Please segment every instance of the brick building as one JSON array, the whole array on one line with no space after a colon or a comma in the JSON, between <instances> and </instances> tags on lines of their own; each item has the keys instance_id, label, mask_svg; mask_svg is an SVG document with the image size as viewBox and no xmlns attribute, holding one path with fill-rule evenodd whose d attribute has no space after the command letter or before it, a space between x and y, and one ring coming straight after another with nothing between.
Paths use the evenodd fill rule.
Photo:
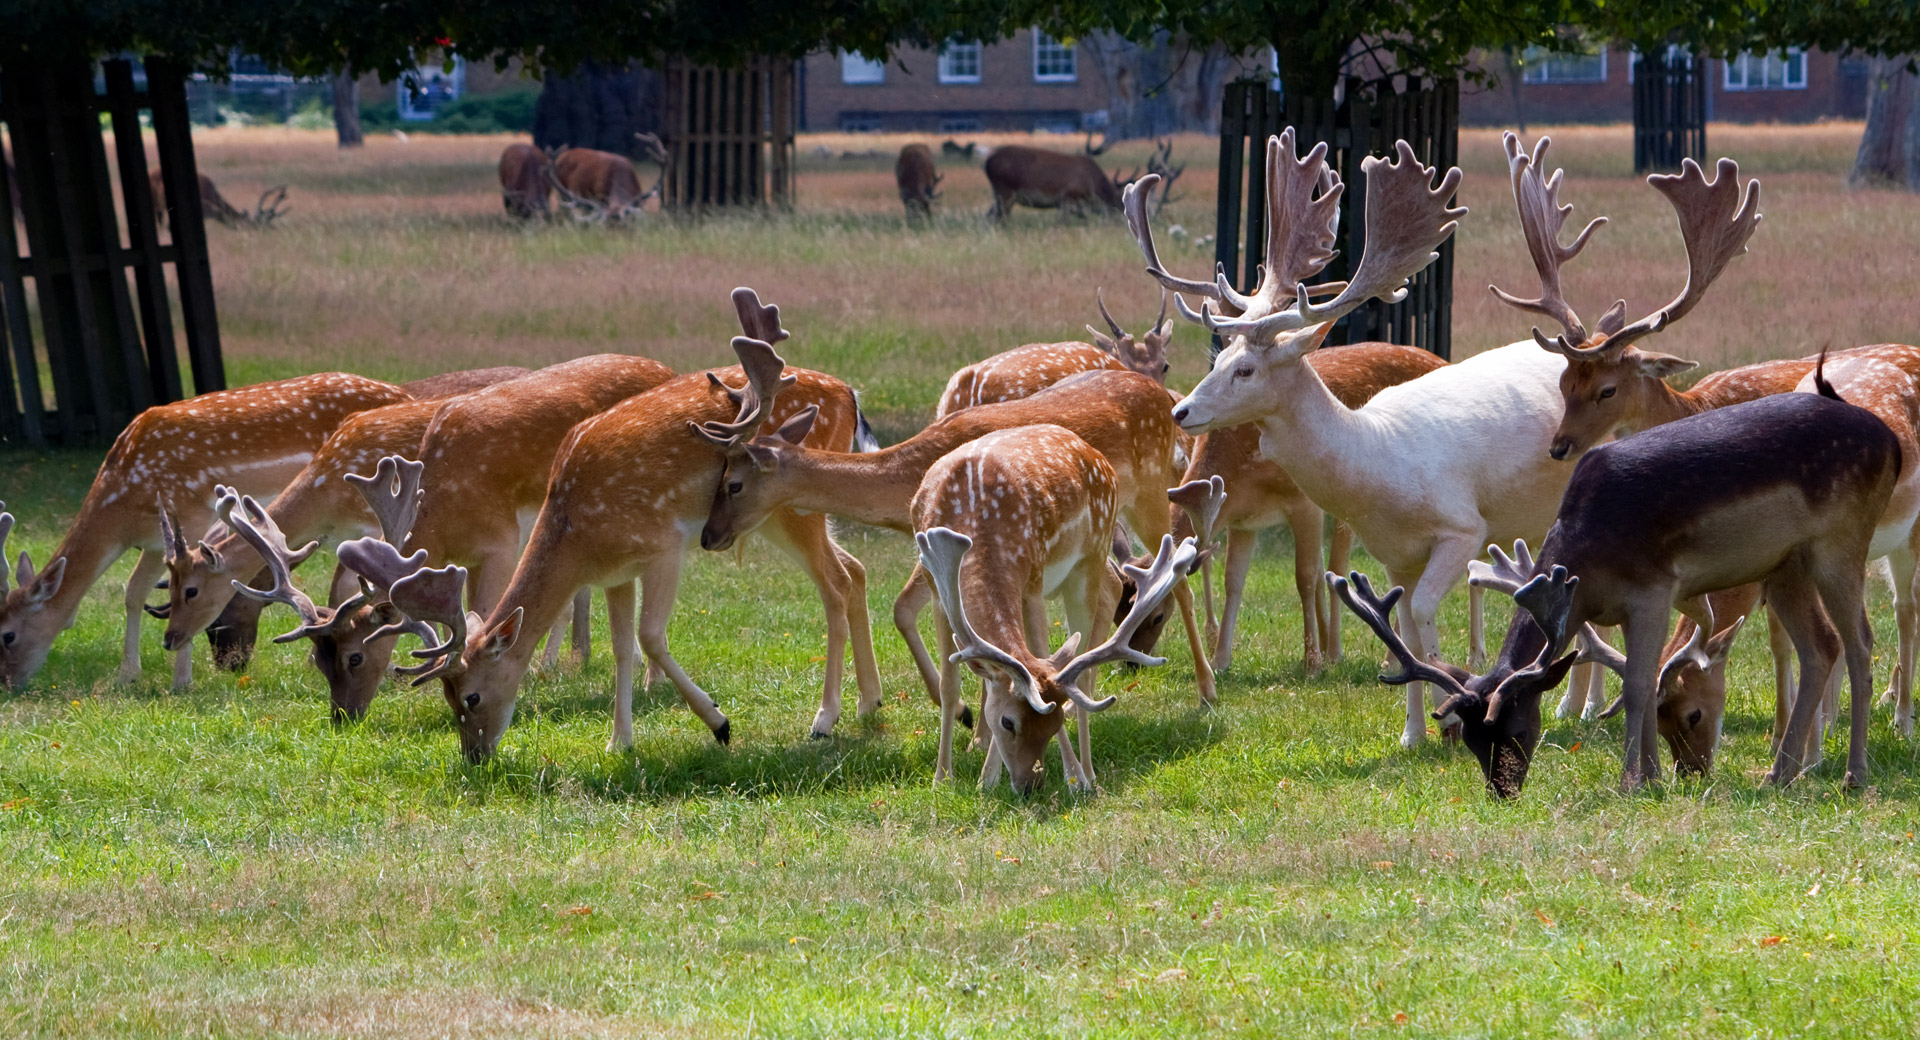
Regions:
<instances>
[{"instance_id":1,"label":"brick building","mask_svg":"<svg viewBox=\"0 0 1920 1040\"><path fill-rule=\"evenodd\" d=\"M1513 126L1522 114L1527 123L1618 123L1632 121L1632 81L1638 58L1631 50L1612 48L1592 54L1529 53L1515 77L1497 55L1487 59L1488 66L1499 72L1502 83L1490 88L1462 90L1461 119L1467 125ZM1742 55L1729 59L1707 59L1707 113L1709 120L1740 123L1809 122L1825 118L1863 118L1866 104L1866 62L1821 51L1790 48L1780 52Z\"/></svg>"},{"instance_id":2,"label":"brick building","mask_svg":"<svg viewBox=\"0 0 1920 1040\"><path fill-rule=\"evenodd\" d=\"M1036 30L1025 30L998 44L953 42L935 51L903 48L884 64L853 54L822 52L808 56L798 67L801 131L904 131L959 133L993 130L1075 132L1104 122L1105 90L1085 44L1064 43Z\"/></svg>"}]
</instances>

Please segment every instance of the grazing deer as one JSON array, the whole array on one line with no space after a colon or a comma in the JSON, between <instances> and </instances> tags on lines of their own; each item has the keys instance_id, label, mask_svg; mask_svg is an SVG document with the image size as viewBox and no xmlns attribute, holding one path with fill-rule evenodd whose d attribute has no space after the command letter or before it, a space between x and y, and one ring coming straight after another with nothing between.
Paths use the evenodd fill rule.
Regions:
<instances>
[{"instance_id":1,"label":"grazing deer","mask_svg":"<svg viewBox=\"0 0 1920 1040\"><path fill-rule=\"evenodd\" d=\"M1024 345L963 367L949 379L936 408L936 420L962 408L1021 399L1082 372L1102 370L1130 370L1164 384L1169 365L1165 357L1172 330L1166 314L1166 295L1163 289L1160 313L1150 331L1138 339L1121 328L1104 306L1103 293L1097 293L1098 309L1113 335L1105 335L1090 325L1086 326L1096 344L1074 341Z\"/></svg>"},{"instance_id":2,"label":"grazing deer","mask_svg":"<svg viewBox=\"0 0 1920 1040\"><path fill-rule=\"evenodd\" d=\"M1164 664L1128 647L1129 639L1184 577L1197 551L1189 538L1177 550L1165 534L1150 568L1128 570L1139 592L1111 639L1077 654L1081 633L1098 642L1119 594L1106 558L1116 506L1117 481L1104 456L1065 428L1044 424L991 433L950 453L932 467L913 496L912 511L920 557L912 581L932 584L941 604L941 734L935 780L950 779L954 720L960 713L957 666L964 661L985 680L982 720L992 748L981 776L982 787L996 784L1003 763L1018 793L1031 793L1041 781L1041 759L1056 735L1069 785L1090 792L1095 784L1090 748L1089 715L1113 705L1114 697L1095 700L1093 667L1107 661ZM1048 654L1044 599L1060 595L1071 634L1059 650ZM1080 756L1073 754L1062 731L1063 706L1070 703L1080 711ZM962 565L975 547L978 553L963 574Z\"/></svg>"},{"instance_id":3,"label":"grazing deer","mask_svg":"<svg viewBox=\"0 0 1920 1040\"><path fill-rule=\"evenodd\" d=\"M912 530L911 498L935 462L985 433L1048 422L1068 429L1102 453L1116 472L1118 508L1135 535L1151 546L1172 528L1165 491L1178 481L1174 457L1175 431L1169 414L1167 390L1156 382L1131 372L1101 370L1082 374L1023 399L962 409L938 420L905 442L870 453L824 450L796 443L789 430L736 443L729 452L724 480L700 539L703 548L721 550L777 508L826 513L904 532ZM915 620L932 596L929 590L910 584L895 601L894 619L915 658L930 694L938 699L938 675L915 629ZM1186 625L1201 699L1211 704L1214 685L1193 611L1191 592L1183 584L1174 591Z\"/></svg>"},{"instance_id":4,"label":"grazing deer","mask_svg":"<svg viewBox=\"0 0 1920 1040\"><path fill-rule=\"evenodd\" d=\"M198 173L198 184L204 215L226 226L246 226L265 227L289 211L284 205L287 192L287 185L280 185L264 190L251 213L236 208L225 200L210 177L204 173ZM154 202L156 219L161 226L166 226L170 200L161 171L156 169L150 175L150 190Z\"/></svg>"},{"instance_id":5,"label":"grazing deer","mask_svg":"<svg viewBox=\"0 0 1920 1040\"><path fill-rule=\"evenodd\" d=\"M519 219L546 218L550 212L551 183L548 169L553 160L539 148L527 143L513 143L504 149L497 166L504 208L508 215Z\"/></svg>"},{"instance_id":6,"label":"grazing deer","mask_svg":"<svg viewBox=\"0 0 1920 1040\"><path fill-rule=\"evenodd\" d=\"M775 429L810 423L810 444L842 450L852 445L859 415L852 391L838 379L805 370L786 372L770 344L786 338L775 307L762 307L750 288L733 294L743 327L759 336L734 339L743 366L678 377L576 425L555 457L545 500L512 580L487 619L460 610L465 574L457 566L427 572L392 597L409 616L449 626L448 652L432 654L421 680L438 677L459 724L463 752L474 761L490 756L512 718L519 683L530 665L534 642L523 633L552 622L579 586L606 588L616 663L615 719L610 748L624 748L632 743L631 710L636 629L633 581L638 577L644 591L638 622L638 645L650 663L666 674L720 743L730 740L730 720L668 653L666 632L685 554L722 476L722 456L708 443L715 430L750 432L772 422ZM827 677L813 732L825 736L838 718L844 659L851 638L862 713L877 708L881 694L866 615L864 568L831 540L823 517L782 511L759 533L802 562L820 591L828 619Z\"/></svg>"},{"instance_id":7,"label":"grazing deer","mask_svg":"<svg viewBox=\"0 0 1920 1040\"><path fill-rule=\"evenodd\" d=\"M932 151L925 144L913 143L903 147L896 161L895 170L897 187L908 217L930 217L932 204L937 197L937 187L942 178L937 171Z\"/></svg>"},{"instance_id":8,"label":"grazing deer","mask_svg":"<svg viewBox=\"0 0 1920 1040\"><path fill-rule=\"evenodd\" d=\"M203 530L210 526L214 486L227 483L249 493L272 494L288 483L342 418L357 412L407 399L397 386L343 373L326 373L213 393L142 411L119 436L103 462L71 528L43 569L35 572L23 552L18 569L18 586L0 602L0 682L17 688L40 669L59 633L71 625L84 594L127 549L142 551L125 591L127 621L119 681L132 682L140 676L139 633L144 598L164 568L161 512L170 510L183 530ZM190 647L176 654L173 676L176 687L190 681L192 662Z\"/></svg>"},{"instance_id":9,"label":"grazing deer","mask_svg":"<svg viewBox=\"0 0 1920 1040\"><path fill-rule=\"evenodd\" d=\"M1110 211L1120 211L1123 182L1108 176L1091 154L1073 155L1028 146L1006 145L993 149L983 165L994 199L988 219L1003 222L1016 204L1039 209L1082 208L1093 204Z\"/></svg>"},{"instance_id":10,"label":"grazing deer","mask_svg":"<svg viewBox=\"0 0 1920 1040\"><path fill-rule=\"evenodd\" d=\"M668 154L658 138L652 135L636 134L644 150L659 166L660 174L652 188L643 192L631 161L625 156L591 149L571 148L561 151L545 168L550 181L577 220L590 223L620 222L639 216L647 198L659 197L667 173Z\"/></svg>"},{"instance_id":11,"label":"grazing deer","mask_svg":"<svg viewBox=\"0 0 1920 1040\"><path fill-rule=\"evenodd\" d=\"M1210 328L1229 342L1212 370L1173 413L1183 428L1196 433L1253 423L1260 427L1260 452L1280 464L1309 498L1352 527L1397 583L1415 588L1400 621L1419 655L1438 647L1438 606L1494 532L1541 533L1549 525L1570 469L1544 455L1560 411L1556 381L1565 362L1526 343L1493 350L1382 390L1359 409L1349 409L1303 359L1321 344L1333 321L1372 298L1399 300L1407 280L1431 259L1465 210L1447 208L1460 175L1454 169L1434 188L1434 170L1419 163L1405 142L1396 143L1397 160L1366 159L1368 249L1353 277L1326 305L1311 304L1305 283L1330 260L1340 182L1324 161L1324 146L1297 160L1291 131L1268 141L1267 176L1270 213L1266 268L1256 292L1242 296L1221 278L1208 283L1175 278L1160 266L1143 202L1155 183L1151 174L1129 190L1127 214L1150 274L1175 291L1208 299L1200 314L1178 300L1183 315ZM1423 688L1410 686L1402 744L1411 747L1425 738ZM1239 317L1217 317L1215 305Z\"/></svg>"}]
</instances>

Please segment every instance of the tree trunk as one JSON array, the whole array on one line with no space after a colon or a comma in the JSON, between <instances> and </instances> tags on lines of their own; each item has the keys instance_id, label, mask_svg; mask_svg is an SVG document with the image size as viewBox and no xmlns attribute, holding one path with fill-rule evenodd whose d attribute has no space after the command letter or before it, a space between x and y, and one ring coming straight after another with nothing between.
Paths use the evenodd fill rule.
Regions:
<instances>
[{"instance_id":1,"label":"tree trunk","mask_svg":"<svg viewBox=\"0 0 1920 1040\"><path fill-rule=\"evenodd\" d=\"M1907 71L1905 57L1873 58L1868 75L1868 102L1866 126L1849 180L1849 184L1890 183L1911 190L1920 190L1920 104L1915 104L1920 91L1920 78Z\"/></svg>"},{"instance_id":2,"label":"tree trunk","mask_svg":"<svg viewBox=\"0 0 1920 1040\"><path fill-rule=\"evenodd\" d=\"M333 75L331 83L332 89L333 113L339 148L349 148L360 147L364 142L360 119L359 92L358 83L350 70L341 70Z\"/></svg>"}]
</instances>

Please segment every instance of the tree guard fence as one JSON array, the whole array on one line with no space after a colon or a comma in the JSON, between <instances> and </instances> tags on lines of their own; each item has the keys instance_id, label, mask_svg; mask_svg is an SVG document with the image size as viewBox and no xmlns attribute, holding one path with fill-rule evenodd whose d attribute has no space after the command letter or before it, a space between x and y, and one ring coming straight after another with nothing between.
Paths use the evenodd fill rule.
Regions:
<instances>
[{"instance_id":1,"label":"tree guard fence","mask_svg":"<svg viewBox=\"0 0 1920 1040\"><path fill-rule=\"evenodd\" d=\"M0 186L0 441L36 447L110 441L140 410L185 396L165 267L173 265L189 370L195 394L226 388L185 90L187 70L158 56L144 59L146 92L137 89L132 62L120 58L101 63L105 91L96 90L93 64L85 57L9 64L0 70L0 117L10 140L15 183ZM147 108L169 201L166 242L157 226L139 110ZM111 124L125 230L114 216L115 193L104 142L103 117ZM15 229L23 224L27 249L23 255ZM17 188L20 211L17 225L11 193Z\"/></svg>"},{"instance_id":2,"label":"tree guard fence","mask_svg":"<svg viewBox=\"0 0 1920 1040\"><path fill-rule=\"evenodd\" d=\"M1633 88L1634 166L1636 172L1678 169L1685 157L1703 163L1706 155L1707 61L1676 46L1635 57Z\"/></svg>"},{"instance_id":3,"label":"tree guard fence","mask_svg":"<svg viewBox=\"0 0 1920 1040\"><path fill-rule=\"evenodd\" d=\"M1360 161L1368 155L1391 156L1395 140L1406 139L1423 162L1444 170L1458 163L1459 82L1398 77L1381 82L1347 78L1340 98L1282 95L1260 80L1227 84L1223 96L1215 257L1238 289L1251 292L1264 257L1267 216L1263 164L1267 139L1292 125L1302 154L1323 140L1329 147L1327 160L1346 185L1341 202L1339 253L1324 271L1328 280L1346 279L1363 254L1365 180ZM1374 300L1337 322L1327 341L1338 344L1377 340L1414 345L1449 359L1455 243L1450 239L1439 248L1440 257L1412 280L1406 299L1392 306Z\"/></svg>"},{"instance_id":4,"label":"tree guard fence","mask_svg":"<svg viewBox=\"0 0 1920 1040\"><path fill-rule=\"evenodd\" d=\"M797 118L794 60L761 56L736 69L723 69L670 60L665 67L667 144L671 157L662 203L678 209L761 205L790 206L793 200L794 134Z\"/></svg>"}]
</instances>

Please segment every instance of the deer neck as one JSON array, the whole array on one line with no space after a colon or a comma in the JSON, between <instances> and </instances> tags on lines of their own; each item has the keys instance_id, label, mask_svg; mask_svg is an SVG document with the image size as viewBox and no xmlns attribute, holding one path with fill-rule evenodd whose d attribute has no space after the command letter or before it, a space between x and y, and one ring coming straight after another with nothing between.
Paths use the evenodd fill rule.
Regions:
<instances>
[{"instance_id":1,"label":"deer neck","mask_svg":"<svg viewBox=\"0 0 1920 1040\"><path fill-rule=\"evenodd\" d=\"M919 436L876 453L844 453L796 446L784 454L782 479L788 493L781 496L783 505L799 511L825 513L903 532L911 532L910 503L927 471L950 445L936 445Z\"/></svg>"},{"instance_id":2,"label":"deer neck","mask_svg":"<svg viewBox=\"0 0 1920 1040\"><path fill-rule=\"evenodd\" d=\"M1663 380L1654 380L1642 421L1633 432L1637 432L1683 419L1720 406L1725 402L1716 400L1712 388L1698 388L1687 391L1675 390Z\"/></svg>"},{"instance_id":3,"label":"deer neck","mask_svg":"<svg viewBox=\"0 0 1920 1040\"><path fill-rule=\"evenodd\" d=\"M1371 419L1345 406L1330 390L1304 358L1275 367L1267 384L1278 407L1258 420L1260 453L1282 467L1308 496L1340 513L1355 491L1364 494L1402 479L1390 470L1394 459L1408 448L1390 443L1388 434L1378 429Z\"/></svg>"},{"instance_id":4,"label":"deer neck","mask_svg":"<svg viewBox=\"0 0 1920 1040\"><path fill-rule=\"evenodd\" d=\"M87 592L130 547L146 551L142 543L150 540L137 535L135 526L140 515L148 517L156 536L160 527L157 515L123 500L120 507L110 505L102 507L88 501L66 535L49 556L42 560L36 573L41 573L57 559L66 559L66 565L59 589L42 609L59 620L62 629L70 626Z\"/></svg>"}]
</instances>

